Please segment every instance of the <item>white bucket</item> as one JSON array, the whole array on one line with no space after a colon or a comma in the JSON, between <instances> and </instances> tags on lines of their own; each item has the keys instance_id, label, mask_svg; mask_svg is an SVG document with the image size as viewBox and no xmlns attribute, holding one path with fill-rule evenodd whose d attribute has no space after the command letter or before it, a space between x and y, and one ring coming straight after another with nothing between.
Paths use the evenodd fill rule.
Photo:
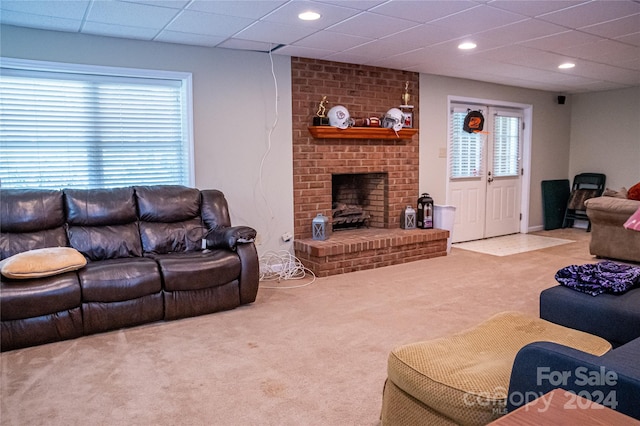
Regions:
<instances>
[{"instance_id":1,"label":"white bucket","mask_svg":"<svg viewBox=\"0 0 640 426\"><path fill-rule=\"evenodd\" d=\"M451 253L452 236L453 232L453 228L455 220L455 213L456 207L449 205L439 205L435 204L434 207L434 228L449 230L449 237L447 241L447 253Z\"/></svg>"}]
</instances>

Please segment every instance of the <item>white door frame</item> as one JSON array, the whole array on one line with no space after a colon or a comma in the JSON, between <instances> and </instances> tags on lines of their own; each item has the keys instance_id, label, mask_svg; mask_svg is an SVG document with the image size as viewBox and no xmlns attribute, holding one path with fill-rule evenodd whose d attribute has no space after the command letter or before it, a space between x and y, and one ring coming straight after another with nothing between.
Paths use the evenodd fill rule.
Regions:
<instances>
[{"instance_id":1,"label":"white door frame","mask_svg":"<svg viewBox=\"0 0 640 426\"><path fill-rule=\"evenodd\" d=\"M533 105L480 98L465 97L449 95L447 98L447 111L451 111L451 103L467 103L483 105L491 107L503 107L518 108L523 110L525 127L523 133L523 143L521 168L523 168L523 172L521 182L521 195L520 208L522 216L520 223L520 233L525 234L529 232L529 218L531 167L532 115L533 117ZM449 197L450 175L450 150L447 148L447 176L445 189L447 198L446 203L450 203ZM447 135L447 146L451 146L450 134ZM451 116L447 113L447 117Z\"/></svg>"}]
</instances>

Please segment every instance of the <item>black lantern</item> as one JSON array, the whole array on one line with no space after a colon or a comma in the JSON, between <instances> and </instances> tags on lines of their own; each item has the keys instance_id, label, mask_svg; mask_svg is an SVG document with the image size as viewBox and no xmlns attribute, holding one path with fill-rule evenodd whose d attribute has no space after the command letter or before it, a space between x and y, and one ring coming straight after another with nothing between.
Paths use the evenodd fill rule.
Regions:
<instances>
[{"instance_id":1,"label":"black lantern","mask_svg":"<svg viewBox=\"0 0 640 426\"><path fill-rule=\"evenodd\" d=\"M423 229L433 229L433 200L428 193L423 193L418 200L417 207L417 227Z\"/></svg>"}]
</instances>

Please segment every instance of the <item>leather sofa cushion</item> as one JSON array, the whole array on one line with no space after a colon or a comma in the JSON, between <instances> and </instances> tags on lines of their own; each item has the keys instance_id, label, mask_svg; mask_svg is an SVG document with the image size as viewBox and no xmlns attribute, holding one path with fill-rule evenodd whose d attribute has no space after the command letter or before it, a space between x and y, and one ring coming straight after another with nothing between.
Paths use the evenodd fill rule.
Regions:
<instances>
[{"instance_id":1,"label":"leather sofa cushion","mask_svg":"<svg viewBox=\"0 0 640 426\"><path fill-rule=\"evenodd\" d=\"M209 252L197 252L179 253L168 255L153 255L154 259L158 262L166 291L179 291L203 289L223 285L239 278L241 267L240 259L235 253L225 250L216 250Z\"/></svg>"},{"instance_id":2,"label":"leather sofa cushion","mask_svg":"<svg viewBox=\"0 0 640 426\"><path fill-rule=\"evenodd\" d=\"M81 307L81 289L75 272L69 272L61 275L37 279L15 280L3 279L0 285L0 311L2 321L22 319L51 314L76 308Z\"/></svg>"},{"instance_id":3,"label":"leather sofa cushion","mask_svg":"<svg viewBox=\"0 0 640 426\"><path fill-rule=\"evenodd\" d=\"M86 267L78 272L84 302L115 302L129 300L160 292L163 287L157 265L152 259L144 258L116 259L88 263Z\"/></svg>"},{"instance_id":4,"label":"leather sofa cushion","mask_svg":"<svg viewBox=\"0 0 640 426\"><path fill-rule=\"evenodd\" d=\"M201 195L198 189L174 185L161 185L157 186L145 186L135 187L140 220L147 222L162 222L167 223L184 221L199 217L200 213L200 203Z\"/></svg>"},{"instance_id":5,"label":"leather sofa cushion","mask_svg":"<svg viewBox=\"0 0 640 426\"><path fill-rule=\"evenodd\" d=\"M61 226L56 228L39 231L19 233L4 233L0 234L0 258L2 259L30 250L51 247L64 247L69 245L66 232L64 228Z\"/></svg>"},{"instance_id":6,"label":"leather sofa cushion","mask_svg":"<svg viewBox=\"0 0 640 426\"><path fill-rule=\"evenodd\" d=\"M204 230L199 219L192 219L187 221L168 223L144 222L140 222L140 234L142 241L142 246L145 253L153 253L162 254L201 250L201 239L204 234Z\"/></svg>"},{"instance_id":7,"label":"leather sofa cushion","mask_svg":"<svg viewBox=\"0 0 640 426\"><path fill-rule=\"evenodd\" d=\"M217 229L221 227L229 227L231 224L227 201L222 192L218 190L202 190L201 193L202 198L201 211L201 215L203 222L208 229Z\"/></svg>"},{"instance_id":8,"label":"leather sofa cushion","mask_svg":"<svg viewBox=\"0 0 640 426\"><path fill-rule=\"evenodd\" d=\"M62 191L35 189L2 189L0 193L0 229L2 233L19 233L40 231L63 226L65 221Z\"/></svg>"},{"instance_id":9,"label":"leather sofa cushion","mask_svg":"<svg viewBox=\"0 0 640 426\"><path fill-rule=\"evenodd\" d=\"M134 191L132 187L122 187L124 188L102 189L68 189L64 191L67 211L67 222L72 226L96 226L128 224L137 221L136 205L134 195Z\"/></svg>"},{"instance_id":10,"label":"leather sofa cushion","mask_svg":"<svg viewBox=\"0 0 640 426\"><path fill-rule=\"evenodd\" d=\"M139 236L137 222L124 225L104 226L70 226L68 232L70 244L88 258L95 261L109 259L131 257L138 257L142 255L142 248Z\"/></svg>"}]
</instances>

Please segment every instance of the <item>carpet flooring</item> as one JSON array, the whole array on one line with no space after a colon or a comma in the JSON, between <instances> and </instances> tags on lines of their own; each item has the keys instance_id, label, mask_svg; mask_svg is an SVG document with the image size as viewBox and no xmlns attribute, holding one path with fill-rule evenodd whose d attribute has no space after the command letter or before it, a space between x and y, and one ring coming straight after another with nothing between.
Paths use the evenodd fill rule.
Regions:
<instances>
[{"instance_id":1,"label":"carpet flooring","mask_svg":"<svg viewBox=\"0 0 640 426\"><path fill-rule=\"evenodd\" d=\"M539 291L556 284L553 277L557 270L567 265L596 262L588 252L588 234L583 230L569 229L541 232L536 235L573 240L574 242L510 256L493 256L453 247L450 256L318 279L309 286L291 289L260 289L256 302L238 309L171 322L161 322L0 354L0 424L8 425L378 425L388 354L397 345L440 337L469 328L498 312L512 310L537 317Z\"/></svg>"}]
</instances>

